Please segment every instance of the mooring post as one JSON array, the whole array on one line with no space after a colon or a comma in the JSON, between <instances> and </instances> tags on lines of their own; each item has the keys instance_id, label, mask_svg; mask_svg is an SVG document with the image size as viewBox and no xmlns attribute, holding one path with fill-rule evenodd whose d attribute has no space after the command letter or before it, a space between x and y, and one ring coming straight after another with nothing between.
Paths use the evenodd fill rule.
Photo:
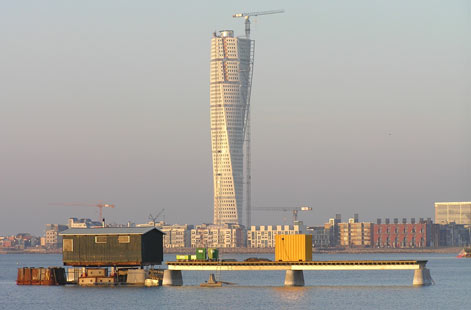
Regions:
<instances>
[{"instance_id":1,"label":"mooring post","mask_svg":"<svg viewBox=\"0 0 471 310\"><path fill-rule=\"evenodd\" d=\"M426 286L431 285L433 284L433 280L431 277L430 271L427 267L421 266L421 268L415 270L414 272L413 285L416 286Z\"/></svg>"},{"instance_id":2,"label":"mooring post","mask_svg":"<svg viewBox=\"0 0 471 310\"><path fill-rule=\"evenodd\" d=\"M304 286L305 284L304 280L303 271L301 270L287 270L286 273L284 285L287 286Z\"/></svg>"},{"instance_id":3,"label":"mooring post","mask_svg":"<svg viewBox=\"0 0 471 310\"><path fill-rule=\"evenodd\" d=\"M183 285L182 274L181 270L164 270L162 285L167 286L181 286Z\"/></svg>"}]
</instances>

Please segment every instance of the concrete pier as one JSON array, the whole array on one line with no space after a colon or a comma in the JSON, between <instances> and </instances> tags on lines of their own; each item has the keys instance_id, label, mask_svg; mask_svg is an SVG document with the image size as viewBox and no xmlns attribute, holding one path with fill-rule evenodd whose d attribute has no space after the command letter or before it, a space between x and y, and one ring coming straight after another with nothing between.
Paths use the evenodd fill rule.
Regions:
<instances>
[{"instance_id":1,"label":"concrete pier","mask_svg":"<svg viewBox=\"0 0 471 310\"><path fill-rule=\"evenodd\" d=\"M431 285L433 284L433 280L431 277L430 270L427 268L423 267L414 271L413 285L416 286L426 286Z\"/></svg>"},{"instance_id":2,"label":"concrete pier","mask_svg":"<svg viewBox=\"0 0 471 310\"><path fill-rule=\"evenodd\" d=\"M287 286L303 286L305 285L303 271L301 270L287 270L286 273L284 285Z\"/></svg>"},{"instance_id":3,"label":"concrete pier","mask_svg":"<svg viewBox=\"0 0 471 310\"><path fill-rule=\"evenodd\" d=\"M163 280L162 285L167 286L182 286L183 284L182 274L181 270L164 270Z\"/></svg>"}]
</instances>

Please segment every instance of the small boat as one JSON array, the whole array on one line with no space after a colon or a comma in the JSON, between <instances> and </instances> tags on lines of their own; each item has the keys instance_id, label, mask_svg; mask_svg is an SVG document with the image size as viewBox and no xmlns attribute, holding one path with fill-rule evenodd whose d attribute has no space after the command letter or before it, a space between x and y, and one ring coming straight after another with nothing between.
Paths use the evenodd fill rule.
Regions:
<instances>
[{"instance_id":1,"label":"small boat","mask_svg":"<svg viewBox=\"0 0 471 310\"><path fill-rule=\"evenodd\" d=\"M471 258L471 248L463 248L457 256L459 258Z\"/></svg>"}]
</instances>

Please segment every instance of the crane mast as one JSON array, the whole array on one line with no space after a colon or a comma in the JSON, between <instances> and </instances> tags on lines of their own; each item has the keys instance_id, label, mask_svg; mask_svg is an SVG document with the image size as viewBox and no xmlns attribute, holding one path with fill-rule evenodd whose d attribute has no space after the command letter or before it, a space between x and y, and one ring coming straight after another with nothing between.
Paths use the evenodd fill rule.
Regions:
<instances>
[{"instance_id":1,"label":"crane mast","mask_svg":"<svg viewBox=\"0 0 471 310\"><path fill-rule=\"evenodd\" d=\"M253 77L254 55L255 41L250 39L250 17L255 16L275 14L280 13L284 13L284 10L272 10L270 11L266 11L243 13L238 13L233 15L234 18L245 18L245 35L246 39L250 40L250 49L249 72L248 88L245 107L244 120L244 125L245 163L245 195L246 227L251 227L251 214L252 210L251 205L251 163L250 118L250 104L251 92Z\"/></svg>"}]
</instances>

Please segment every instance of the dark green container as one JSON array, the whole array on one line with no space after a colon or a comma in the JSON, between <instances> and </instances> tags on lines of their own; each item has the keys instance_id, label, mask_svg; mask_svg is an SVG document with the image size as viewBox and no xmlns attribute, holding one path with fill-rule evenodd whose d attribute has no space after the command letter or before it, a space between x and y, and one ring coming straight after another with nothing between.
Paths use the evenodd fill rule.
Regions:
<instances>
[{"instance_id":1,"label":"dark green container","mask_svg":"<svg viewBox=\"0 0 471 310\"><path fill-rule=\"evenodd\" d=\"M210 260L217 261L219 257L219 252L217 248L209 248L208 251L208 259Z\"/></svg>"},{"instance_id":2,"label":"dark green container","mask_svg":"<svg viewBox=\"0 0 471 310\"><path fill-rule=\"evenodd\" d=\"M207 249L205 248L197 248L196 251L196 259L199 260L207 260Z\"/></svg>"}]
</instances>

